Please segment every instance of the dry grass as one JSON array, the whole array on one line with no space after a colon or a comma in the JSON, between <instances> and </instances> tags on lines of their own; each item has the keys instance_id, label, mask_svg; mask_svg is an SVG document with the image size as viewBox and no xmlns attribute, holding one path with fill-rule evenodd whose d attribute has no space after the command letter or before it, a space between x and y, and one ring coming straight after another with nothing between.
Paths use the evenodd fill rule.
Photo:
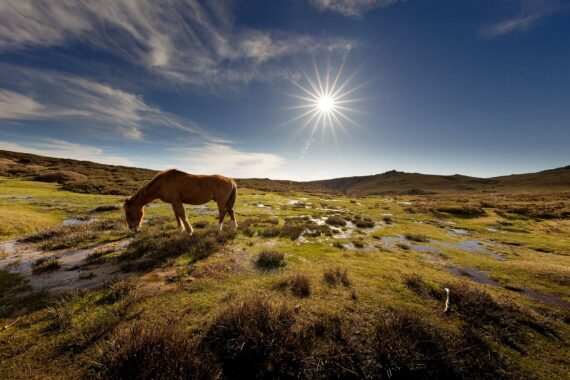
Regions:
<instances>
[{"instance_id":1,"label":"dry grass","mask_svg":"<svg viewBox=\"0 0 570 380\"><path fill-rule=\"evenodd\" d=\"M324 270L323 277L324 281L330 286L335 287L341 285L347 287L351 286L351 282L348 276L348 270L340 267L333 268L328 268Z\"/></svg>"}]
</instances>

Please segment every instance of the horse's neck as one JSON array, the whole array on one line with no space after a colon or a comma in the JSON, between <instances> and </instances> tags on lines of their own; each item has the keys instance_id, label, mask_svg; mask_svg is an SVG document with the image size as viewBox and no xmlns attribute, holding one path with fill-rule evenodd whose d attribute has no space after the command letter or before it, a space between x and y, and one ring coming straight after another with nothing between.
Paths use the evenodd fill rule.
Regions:
<instances>
[{"instance_id":1,"label":"horse's neck","mask_svg":"<svg viewBox=\"0 0 570 380\"><path fill-rule=\"evenodd\" d=\"M134 203L141 206L142 207L158 198L155 191L152 188L152 186L146 186L137 191L137 192L131 199Z\"/></svg>"}]
</instances>

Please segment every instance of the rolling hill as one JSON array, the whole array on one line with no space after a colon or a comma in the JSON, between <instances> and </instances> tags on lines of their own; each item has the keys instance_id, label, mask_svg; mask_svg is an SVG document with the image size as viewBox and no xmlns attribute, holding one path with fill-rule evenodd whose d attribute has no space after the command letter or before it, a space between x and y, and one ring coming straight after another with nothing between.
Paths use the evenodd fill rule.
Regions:
<instances>
[{"instance_id":1,"label":"rolling hill","mask_svg":"<svg viewBox=\"0 0 570 380\"><path fill-rule=\"evenodd\" d=\"M358 195L403 194L418 195L436 193L491 192L570 192L570 166L540 172L488 178L480 178L461 175L436 175L391 171L375 175L339 178L326 180L303 182L257 178L237 179L238 185L265 191L280 191L334 192ZM102 164L85 161L48 157L18 152L0 151L0 175L15 177L23 177L40 181L61 183L65 189L76 192L85 193L124 195L130 194L156 174L156 170Z\"/></svg>"}]
</instances>

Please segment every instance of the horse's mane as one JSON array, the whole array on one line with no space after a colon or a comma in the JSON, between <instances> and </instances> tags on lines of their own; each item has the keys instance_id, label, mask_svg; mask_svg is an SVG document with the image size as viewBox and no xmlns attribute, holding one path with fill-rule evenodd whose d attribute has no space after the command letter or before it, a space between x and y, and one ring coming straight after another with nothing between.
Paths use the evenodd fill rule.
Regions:
<instances>
[{"instance_id":1,"label":"horse's mane","mask_svg":"<svg viewBox=\"0 0 570 380\"><path fill-rule=\"evenodd\" d=\"M162 178L165 176L173 174L179 174L184 172L176 169L169 169L160 172L155 175L149 182L137 190L135 194L129 198L129 201L133 201L143 199L147 193L150 188L154 185Z\"/></svg>"}]
</instances>

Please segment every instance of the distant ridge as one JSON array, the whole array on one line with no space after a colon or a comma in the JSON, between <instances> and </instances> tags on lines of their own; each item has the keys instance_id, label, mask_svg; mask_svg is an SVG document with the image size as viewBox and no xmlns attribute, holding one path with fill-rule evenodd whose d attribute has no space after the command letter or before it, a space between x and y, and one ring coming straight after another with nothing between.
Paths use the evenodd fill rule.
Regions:
<instances>
[{"instance_id":1,"label":"distant ridge","mask_svg":"<svg viewBox=\"0 0 570 380\"><path fill-rule=\"evenodd\" d=\"M336 192L357 195L405 194L418 195L437 193L492 192L570 192L570 165L562 167L531 173L484 178L472 177L458 174L452 175L439 175L401 172L394 170L374 175L347 177L324 180L301 182L286 180L272 180L264 178L237 179L240 187L248 187L264 191L291 191ZM38 155L0 150L0 175L44 181L61 182L66 190L88 193L128 195L132 193L157 173L153 170L102 164L85 161L48 157Z\"/></svg>"}]
</instances>

